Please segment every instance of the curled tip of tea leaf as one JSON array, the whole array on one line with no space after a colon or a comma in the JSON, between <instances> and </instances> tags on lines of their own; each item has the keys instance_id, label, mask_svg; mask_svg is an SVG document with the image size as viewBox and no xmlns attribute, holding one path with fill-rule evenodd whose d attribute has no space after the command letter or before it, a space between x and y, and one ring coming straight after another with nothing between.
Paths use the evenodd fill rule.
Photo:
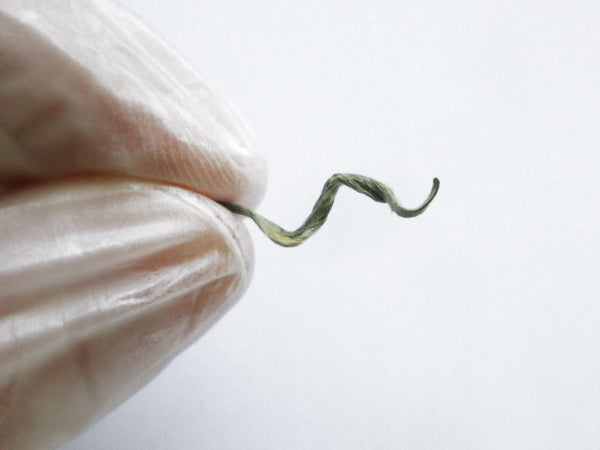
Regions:
<instances>
[{"instance_id":1,"label":"curled tip of tea leaf","mask_svg":"<svg viewBox=\"0 0 600 450\"><path fill-rule=\"evenodd\" d=\"M248 209L234 203L221 202L222 205L234 213L240 214L248 217L254 221L267 237L277 244L286 247L291 247L299 245L317 231L325 222L334 202L335 197L340 186L344 185L371 198L376 202L387 203L395 214L405 218L415 217L424 212L438 192L440 183L438 179L434 178L431 192L423 203L415 209L407 209L400 205L391 189L384 184L371 178L355 174L346 174L338 173L330 177L326 182L309 216L300 227L293 231L288 231Z\"/></svg>"}]
</instances>

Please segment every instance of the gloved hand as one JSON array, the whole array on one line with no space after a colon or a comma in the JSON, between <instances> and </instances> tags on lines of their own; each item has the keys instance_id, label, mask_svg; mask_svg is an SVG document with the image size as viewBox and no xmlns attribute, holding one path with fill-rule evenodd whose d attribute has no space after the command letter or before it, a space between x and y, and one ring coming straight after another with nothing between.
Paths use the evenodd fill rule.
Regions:
<instances>
[{"instance_id":1,"label":"gloved hand","mask_svg":"<svg viewBox=\"0 0 600 450\"><path fill-rule=\"evenodd\" d=\"M265 165L236 115L199 78L196 73L133 17L108 1L52 0L0 0L0 449L53 448L94 422L147 383L179 352L197 338L229 308L248 286L253 263L251 242L240 220L213 200L226 200L254 207L264 191Z\"/></svg>"}]
</instances>

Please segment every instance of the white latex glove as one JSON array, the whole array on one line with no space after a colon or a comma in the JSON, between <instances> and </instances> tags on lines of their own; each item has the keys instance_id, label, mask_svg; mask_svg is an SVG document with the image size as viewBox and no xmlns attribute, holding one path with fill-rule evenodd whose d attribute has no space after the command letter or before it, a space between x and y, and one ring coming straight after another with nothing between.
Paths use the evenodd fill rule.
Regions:
<instances>
[{"instance_id":1,"label":"white latex glove","mask_svg":"<svg viewBox=\"0 0 600 450\"><path fill-rule=\"evenodd\" d=\"M213 200L227 200L254 207L264 191L265 167L238 118L184 62L130 15L107 1L55 0L0 0L0 449L52 448L69 439L137 391L223 314L246 289L252 270L252 248L243 224Z\"/></svg>"}]
</instances>

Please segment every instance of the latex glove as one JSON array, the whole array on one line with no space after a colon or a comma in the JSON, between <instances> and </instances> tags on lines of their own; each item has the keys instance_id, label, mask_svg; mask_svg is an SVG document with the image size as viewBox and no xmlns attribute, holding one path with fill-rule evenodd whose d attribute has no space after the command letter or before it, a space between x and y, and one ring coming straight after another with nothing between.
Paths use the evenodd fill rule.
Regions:
<instances>
[{"instance_id":1,"label":"latex glove","mask_svg":"<svg viewBox=\"0 0 600 450\"><path fill-rule=\"evenodd\" d=\"M240 297L249 282L253 261L250 240L240 220L212 200L228 200L254 207L264 191L265 167L235 114L219 100L199 77L139 22L111 3L74 0L0 0L0 449L55 447L91 424L148 382L179 352L197 338Z\"/></svg>"}]
</instances>

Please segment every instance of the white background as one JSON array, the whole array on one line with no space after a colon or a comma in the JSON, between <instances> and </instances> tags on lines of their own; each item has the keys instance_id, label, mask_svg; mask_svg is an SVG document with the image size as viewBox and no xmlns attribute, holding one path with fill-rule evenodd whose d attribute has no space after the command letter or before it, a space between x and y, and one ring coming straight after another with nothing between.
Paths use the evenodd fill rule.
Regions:
<instances>
[{"instance_id":1,"label":"white background","mask_svg":"<svg viewBox=\"0 0 600 450\"><path fill-rule=\"evenodd\" d=\"M535 2L359 1L321 1L128 0L124 2L179 50L238 109L254 131L270 165L269 186L259 212L291 229L302 223L327 177L338 171L363 173L388 183L406 207L415 207L427 196L434 175L442 180L439 196L423 216L407 220L393 216L387 207L342 189L327 225L311 240L294 250L273 245L248 222L256 247L255 277L243 300L203 338L174 361L153 383L64 449L600 449L600 201L600 4L592 1Z\"/></svg>"}]
</instances>

